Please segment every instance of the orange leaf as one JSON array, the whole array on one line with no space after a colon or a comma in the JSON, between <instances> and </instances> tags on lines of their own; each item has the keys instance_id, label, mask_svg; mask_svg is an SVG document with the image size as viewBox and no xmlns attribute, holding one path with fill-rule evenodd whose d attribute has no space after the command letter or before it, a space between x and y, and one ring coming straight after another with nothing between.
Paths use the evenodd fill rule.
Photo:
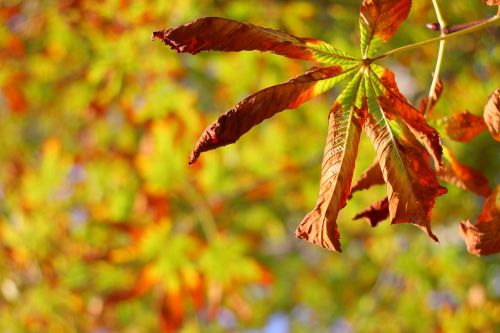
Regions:
<instances>
[{"instance_id":1,"label":"orange leaf","mask_svg":"<svg viewBox=\"0 0 500 333\"><path fill-rule=\"evenodd\" d=\"M356 107L355 101L359 87L362 82L359 75L357 79L353 79L344 91L338 98L331 109L329 116L328 135L323 157L319 196L315 208L302 220L295 233L297 237L331 250L341 252L340 237L336 221L339 212L345 205L350 192L351 183L365 111Z\"/></svg>"},{"instance_id":2,"label":"orange leaf","mask_svg":"<svg viewBox=\"0 0 500 333\"><path fill-rule=\"evenodd\" d=\"M369 208L357 214L352 220L356 220L364 217L371 227L377 227L378 223L388 218L389 216L389 202L387 196L385 198L372 204Z\"/></svg>"},{"instance_id":3,"label":"orange leaf","mask_svg":"<svg viewBox=\"0 0 500 333\"><path fill-rule=\"evenodd\" d=\"M332 87L327 80L343 74L342 68L338 66L332 66L321 68L313 68L307 72L296 77L285 83L267 88L256 93L243 100L230 110L223 114L213 123L206 129L197 142L189 158L189 163L193 164L197 159L201 153L213 149L236 142L241 136L247 132L254 126L277 113L287 109L294 109Z\"/></svg>"},{"instance_id":4,"label":"orange leaf","mask_svg":"<svg viewBox=\"0 0 500 333\"><path fill-rule=\"evenodd\" d=\"M374 54L382 42L387 42L395 33L400 25L407 17L411 8L411 0L364 0L360 8L361 49L363 57L369 57Z\"/></svg>"},{"instance_id":5,"label":"orange leaf","mask_svg":"<svg viewBox=\"0 0 500 333\"><path fill-rule=\"evenodd\" d=\"M389 69L385 69L380 81L385 90L385 96L391 105L393 110L395 110L409 126L413 133L422 140L437 165L441 165L442 150L440 137L438 132L429 125L421 113L411 105L398 89L394 74ZM379 78L375 75L377 79Z\"/></svg>"},{"instance_id":6,"label":"orange leaf","mask_svg":"<svg viewBox=\"0 0 500 333\"><path fill-rule=\"evenodd\" d=\"M480 117L472 114L467 111L463 112L454 114L452 116L439 119L435 121L436 126L441 127L450 139L457 141L463 142L467 142L471 140L476 136L486 129L486 125L484 120Z\"/></svg>"},{"instance_id":7,"label":"orange leaf","mask_svg":"<svg viewBox=\"0 0 500 333\"><path fill-rule=\"evenodd\" d=\"M493 192L489 196L484 203L482 211L478 218L478 222L474 225L469 221L462 221L460 230L462 237L466 243L469 252L478 256L488 255L496 253L500 253L500 185L497 185Z\"/></svg>"},{"instance_id":8,"label":"orange leaf","mask_svg":"<svg viewBox=\"0 0 500 333\"><path fill-rule=\"evenodd\" d=\"M188 52L192 54L196 54L202 51L212 50L219 51L234 51L257 50L262 52L267 51L291 58L307 60L315 60L313 51L307 47L307 44L317 44L322 42L318 40L310 38L300 38L283 32L246 23L218 17L208 17L198 19L189 23L173 28L154 32L152 37L161 39L167 45L179 52Z\"/></svg>"},{"instance_id":9,"label":"orange leaf","mask_svg":"<svg viewBox=\"0 0 500 333\"><path fill-rule=\"evenodd\" d=\"M354 192L367 189L374 185L379 185L384 184L384 179L379 165L376 160L368 169L363 172L363 173L357 181L351 188L350 192L351 197Z\"/></svg>"},{"instance_id":10,"label":"orange leaf","mask_svg":"<svg viewBox=\"0 0 500 333\"><path fill-rule=\"evenodd\" d=\"M438 196L447 192L439 185L436 176L430 165L430 156L416 138L400 116L402 110L393 108L402 104L393 104L391 100L380 92L377 100L374 90L376 86L369 83L367 87L368 101L368 113L365 126L368 135L376 148L377 157L386 183L389 201L389 209L392 224L408 222L418 226L423 230L433 239L437 242L437 237L432 233L430 225L431 211Z\"/></svg>"},{"instance_id":11,"label":"orange leaf","mask_svg":"<svg viewBox=\"0 0 500 333\"><path fill-rule=\"evenodd\" d=\"M439 178L445 181L453 184L463 189L468 190L482 196L488 196L491 191L488 181L485 176L480 173L480 172L458 162L449 150L445 148L445 162L442 168L437 173Z\"/></svg>"},{"instance_id":12,"label":"orange leaf","mask_svg":"<svg viewBox=\"0 0 500 333\"><path fill-rule=\"evenodd\" d=\"M491 95L484 109L484 115L483 113L484 120L488 129L492 135L495 140L500 141L500 87Z\"/></svg>"}]
</instances>

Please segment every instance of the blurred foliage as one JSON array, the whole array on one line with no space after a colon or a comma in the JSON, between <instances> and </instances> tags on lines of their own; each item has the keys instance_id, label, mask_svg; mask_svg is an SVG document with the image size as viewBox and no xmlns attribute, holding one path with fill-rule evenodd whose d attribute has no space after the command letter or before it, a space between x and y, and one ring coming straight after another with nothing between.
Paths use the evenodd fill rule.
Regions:
<instances>
[{"instance_id":1,"label":"blurred foliage","mask_svg":"<svg viewBox=\"0 0 500 333\"><path fill-rule=\"evenodd\" d=\"M315 203L328 110L335 93L313 101L297 110L284 112L244 136L238 144L205 154L195 166L187 167L188 152L205 126L218 115L255 90L284 81L306 69L304 64L272 55L251 53L179 55L158 42L150 42L151 32L205 16L221 16L284 30L298 35L321 38L348 52L358 53L358 1L317 1L124 0L31 0L27 1L6 0L0 1L0 208L0 331L5 332L311 332L500 332L500 257L475 258L467 253L458 233L458 221L478 215L483 199L449 185L449 194L439 198L432 222L442 244L436 245L415 227L382 223L376 230L359 221L350 221L355 213L385 194L382 187L355 195L338 219L345 253L335 254L294 239L292 230ZM500 43L493 31L464 36L448 43L443 74L445 92L436 111L437 117L466 109L479 116L488 96L498 84ZM437 46L433 45L386 61L396 73L402 90L415 101L427 93ZM482 170L493 184L500 182L498 145L485 133L468 144L451 144L459 160ZM430 1L415 1L409 18L386 49L433 37L435 33L423 27L435 19ZM443 3L446 19L452 24L489 16L495 11L476 0ZM370 165L375 155L367 139L363 137L355 176Z\"/></svg>"}]
</instances>

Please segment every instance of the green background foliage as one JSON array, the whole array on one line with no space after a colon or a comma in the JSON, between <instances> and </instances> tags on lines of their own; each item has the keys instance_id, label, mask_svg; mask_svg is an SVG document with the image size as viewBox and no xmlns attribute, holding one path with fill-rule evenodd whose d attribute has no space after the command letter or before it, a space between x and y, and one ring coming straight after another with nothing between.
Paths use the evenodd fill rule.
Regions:
<instances>
[{"instance_id":1,"label":"green background foliage","mask_svg":"<svg viewBox=\"0 0 500 333\"><path fill-rule=\"evenodd\" d=\"M320 38L354 54L359 54L358 1L233 1L195 0L21 1L5 0L0 3L0 241L0 330L4 332L305 332L498 332L500 328L500 257L477 258L468 254L458 232L459 220L477 217L484 199L449 185L449 194L439 198L433 214L433 227L442 243L436 244L411 225L390 226L387 221L372 230L364 221L352 221L353 215L385 194L383 186L356 194L338 218L344 253L334 253L295 239L292 233L301 219L315 205L328 112L338 89L295 110L283 112L249 132L237 144L204 154L194 167L186 166L190 149L206 125L249 94L304 72L308 64L268 54L251 53L179 55L151 37L152 31L182 24L202 16L221 16L287 31L299 36ZM497 87L500 61L498 37L489 31L465 36L448 42L443 73L445 92L434 114L439 116L465 110L480 115L489 94ZM427 93L438 45L432 45L383 61L395 72L402 91L415 103ZM466 145L448 142L460 161L482 170L492 184L500 183L498 144L485 132ZM430 1L415 1L410 16L384 50L436 36L423 26L435 19ZM495 11L476 0L443 2L445 18L452 24L489 16ZM372 162L375 154L368 139L362 138L355 178Z\"/></svg>"}]
</instances>

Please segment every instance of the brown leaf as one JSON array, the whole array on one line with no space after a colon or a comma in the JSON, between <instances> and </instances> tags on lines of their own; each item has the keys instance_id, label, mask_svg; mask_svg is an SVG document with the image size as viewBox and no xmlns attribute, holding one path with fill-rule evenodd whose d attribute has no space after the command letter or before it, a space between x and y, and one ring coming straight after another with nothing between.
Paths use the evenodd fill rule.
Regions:
<instances>
[{"instance_id":1,"label":"brown leaf","mask_svg":"<svg viewBox=\"0 0 500 333\"><path fill-rule=\"evenodd\" d=\"M395 33L400 25L408 16L411 6L411 0L364 0L360 8L360 23L362 38L361 43L363 56L369 55L370 48L378 48L380 41L387 42Z\"/></svg>"},{"instance_id":2,"label":"brown leaf","mask_svg":"<svg viewBox=\"0 0 500 333\"><path fill-rule=\"evenodd\" d=\"M386 89L385 96L392 106L392 109L398 113L409 126L414 134L422 140L437 165L441 164L442 151L441 140L438 132L429 125L421 113L411 105L398 89L394 74L389 69L385 69L380 81L384 88Z\"/></svg>"},{"instance_id":3,"label":"brown leaf","mask_svg":"<svg viewBox=\"0 0 500 333\"><path fill-rule=\"evenodd\" d=\"M368 113L365 124L365 130L376 148L377 158L387 185L387 192L389 200L389 210L392 224L405 223L411 223L421 228L433 239L437 242L437 237L432 233L430 225L431 211L438 196L446 193L446 189L439 186L436 176L430 165L430 156L416 138L400 116L401 111L394 108L391 100L384 95L379 95L377 101L375 98L374 87L367 87L368 95ZM397 102L396 106L402 105Z\"/></svg>"},{"instance_id":4,"label":"brown leaf","mask_svg":"<svg viewBox=\"0 0 500 333\"><path fill-rule=\"evenodd\" d=\"M449 150L445 148L444 161L443 166L437 173L438 177L443 180L464 189L485 197L488 196L491 191L487 178L482 174L466 165L459 163Z\"/></svg>"},{"instance_id":5,"label":"brown leaf","mask_svg":"<svg viewBox=\"0 0 500 333\"><path fill-rule=\"evenodd\" d=\"M497 5L500 6L500 0L483 0L484 3L491 6Z\"/></svg>"},{"instance_id":6,"label":"brown leaf","mask_svg":"<svg viewBox=\"0 0 500 333\"><path fill-rule=\"evenodd\" d=\"M343 94L337 99L332 108L329 115L328 135L323 157L319 196L315 207L302 221L295 231L296 237L321 246L328 249L341 252L340 237L336 222L339 211L345 206L349 194L354 168L365 110L357 108L354 103L361 79L352 81L345 91L354 91L350 97L351 102L343 103ZM353 105L348 109L344 107L349 104Z\"/></svg>"},{"instance_id":7,"label":"brown leaf","mask_svg":"<svg viewBox=\"0 0 500 333\"><path fill-rule=\"evenodd\" d=\"M457 113L449 117L446 117L436 120L435 123L437 127L442 129L450 139L461 142L467 142L471 140L487 128L484 120L479 116L474 115L465 110L465 112Z\"/></svg>"},{"instance_id":8,"label":"brown leaf","mask_svg":"<svg viewBox=\"0 0 500 333\"><path fill-rule=\"evenodd\" d=\"M364 217L370 226L375 227L382 221L389 217L389 202L387 196L385 198L372 204L369 208L357 214L352 220L356 220Z\"/></svg>"},{"instance_id":9,"label":"brown leaf","mask_svg":"<svg viewBox=\"0 0 500 333\"><path fill-rule=\"evenodd\" d=\"M429 100L429 96L425 97L420 103L419 108L419 112L423 115L425 116L431 114L434 109L442 94L443 90L443 83L442 81L439 77L435 88L434 93L431 99L431 104L427 113L428 114L425 113Z\"/></svg>"},{"instance_id":10,"label":"brown leaf","mask_svg":"<svg viewBox=\"0 0 500 333\"><path fill-rule=\"evenodd\" d=\"M380 185L385 183L378 161L376 161L366 170L365 170L355 184L351 187L350 196L355 192L367 189L374 185Z\"/></svg>"},{"instance_id":11,"label":"brown leaf","mask_svg":"<svg viewBox=\"0 0 500 333\"><path fill-rule=\"evenodd\" d=\"M262 52L267 51L295 59L315 60L313 53L307 46L308 43L314 44L322 42L318 40L309 38L301 38L279 31L250 24L219 17L207 17L198 19L189 23L173 28L154 32L152 37L161 39L167 45L179 52L188 52L192 54L196 54L202 51L212 50L219 51L234 51L257 50Z\"/></svg>"},{"instance_id":12,"label":"brown leaf","mask_svg":"<svg viewBox=\"0 0 500 333\"><path fill-rule=\"evenodd\" d=\"M484 120L488 129L492 135L495 140L500 141L500 87L491 95L484 109L484 115L483 113Z\"/></svg>"},{"instance_id":13,"label":"brown leaf","mask_svg":"<svg viewBox=\"0 0 500 333\"><path fill-rule=\"evenodd\" d=\"M493 192L489 196L484 203L482 211L478 218L478 222L474 225L469 221L462 221L460 230L462 237L466 243L469 252L478 256L500 253L500 185L497 185Z\"/></svg>"},{"instance_id":14,"label":"brown leaf","mask_svg":"<svg viewBox=\"0 0 500 333\"><path fill-rule=\"evenodd\" d=\"M241 136L247 132L254 126L277 113L287 109L292 109L296 108L305 102L331 88L327 80L335 77L343 73L342 68L338 66L313 68L307 72L292 79L285 83L267 88L256 93L243 100L230 110L223 114L213 123L206 129L197 142L189 158L189 164L193 164L197 159L201 153L213 149L236 142Z\"/></svg>"}]
</instances>

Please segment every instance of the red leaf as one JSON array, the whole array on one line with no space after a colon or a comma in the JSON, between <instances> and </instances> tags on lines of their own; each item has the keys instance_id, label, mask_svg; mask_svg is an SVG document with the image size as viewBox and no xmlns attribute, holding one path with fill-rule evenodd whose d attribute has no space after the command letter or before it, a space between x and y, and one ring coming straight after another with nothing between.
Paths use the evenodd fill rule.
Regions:
<instances>
[{"instance_id":1,"label":"red leaf","mask_svg":"<svg viewBox=\"0 0 500 333\"><path fill-rule=\"evenodd\" d=\"M234 51L257 50L262 52L267 51L295 59L315 60L313 53L307 46L307 44L323 43L317 39L307 38L301 38L279 31L250 24L219 17L207 17L198 19L189 23L173 28L154 32L152 37L161 39L167 45L179 52L188 52L192 54L196 54L202 51L212 50L219 51Z\"/></svg>"},{"instance_id":2,"label":"red leaf","mask_svg":"<svg viewBox=\"0 0 500 333\"><path fill-rule=\"evenodd\" d=\"M385 183L379 164L376 160L368 169L363 172L363 173L357 181L351 188L351 197L354 192L367 189L374 185L380 185Z\"/></svg>"},{"instance_id":3,"label":"red leaf","mask_svg":"<svg viewBox=\"0 0 500 333\"><path fill-rule=\"evenodd\" d=\"M441 140L438 132L429 125L421 113L411 105L398 89L394 74L389 69L385 69L384 73L380 79L382 86L386 89L385 96L390 103L392 107L403 119L410 127L413 133L423 141L434 160L437 165L441 164L442 151Z\"/></svg>"},{"instance_id":4,"label":"red leaf","mask_svg":"<svg viewBox=\"0 0 500 333\"><path fill-rule=\"evenodd\" d=\"M333 67L313 68L307 72L292 79L285 83L267 88L243 100L230 110L223 114L213 123L206 129L197 142L189 158L189 163L193 164L197 159L201 153L213 149L236 142L241 136L247 132L254 126L277 113L287 109L292 109L296 108L305 102L331 88L327 80L335 77L343 73L342 68L338 66L331 66Z\"/></svg>"},{"instance_id":5,"label":"red leaf","mask_svg":"<svg viewBox=\"0 0 500 333\"><path fill-rule=\"evenodd\" d=\"M324 152L320 185L320 190L316 206L303 220L297 228L295 233L297 237L331 250L341 252L340 237L336 222L339 211L345 206L350 190L355 161L357 154L362 125L365 113L365 109L358 109L355 104L358 89L361 83L361 79L358 75L358 79L353 79L334 104L330 112L327 141Z\"/></svg>"},{"instance_id":6,"label":"red leaf","mask_svg":"<svg viewBox=\"0 0 500 333\"><path fill-rule=\"evenodd\" d=\"M484 109L484 115L483 113L484 120L488 129L492 135L495 140L500 141L500 89L497 89L490 97Z\"/></svg>"},{"instance_id":7,"label":"red leaf","mask_svg":"<svg viewBox=\"0 0 500 333\"><path fill-rule=\"evenodd\" d=\"M355 220L362 218L365 218L369 225L373 227L377 227L378 223L388 218L389 216L389 202L387 196L385 198L370 205L370 207L358 214L352 219Z\"/></svg>"},{"instance_id":8,"label":"red leaf","mask_svg":"<svg viewBox=\"0 0 500 333\"><path fill-rule=\"evenodd\" d=\"M471 140L476 136L486 129L486 125L484 120L480 117L472 114L467 111L463 112L454 114L452 116L439 119L434 122L438 127L441 127L450 139L457 141L463 142L467 142Z\"/></svg>"},{"instance_id":9,"label":"red leaf","mask_svg":"<svg viewBox=\"0 0 500 333\"><path fill-rule=\"evenodd\" d=\"M500 253L500 185L497 185L493 192L489 196L484 203L482 211L478 218L478 223L474 225L467 221L461 222L461 229L460 229L462 237L466 243L469 252L478 256L488 255L496 253Z\"/></svg>"},{"instance_id":10,"label":"red leaf","mask_svg":"<svg viewBox=\"0 0 500 333\"><path fill-rule=\"evenodd\" d=\"M488 181L485 176L480 173L480 172L458 162L449 150L445 148L445 162L442 168L437 173L439 178L445 181L453 184L463 189L468 190L482 196L488 196L491 191Z\"/></svg>"},{"instance_id":11,"label":"red leaf","mask_svg":"<svg viewBox=\"0 0 500 333\"><path fill-rule=\"evenodd\" d=\"M500 6L500 0L483 0L484 4L485 2L486 4L491 6L496 5Z\"/></svg>"},{"instance_id":12,"label":"red leaf","mask_svg":"<svg viewBox=\"0 0 500 333\"><path fill-rule=\"evenodd\" d=\"M395 33L400 25L407 17L411 8L411 0L364 0L360 8L360 15L361 41L362 53L365 57L371 55L369 51L373 49L371 53L375 52L382 42L387 42Z\"/></svg>"}]
</instances>

